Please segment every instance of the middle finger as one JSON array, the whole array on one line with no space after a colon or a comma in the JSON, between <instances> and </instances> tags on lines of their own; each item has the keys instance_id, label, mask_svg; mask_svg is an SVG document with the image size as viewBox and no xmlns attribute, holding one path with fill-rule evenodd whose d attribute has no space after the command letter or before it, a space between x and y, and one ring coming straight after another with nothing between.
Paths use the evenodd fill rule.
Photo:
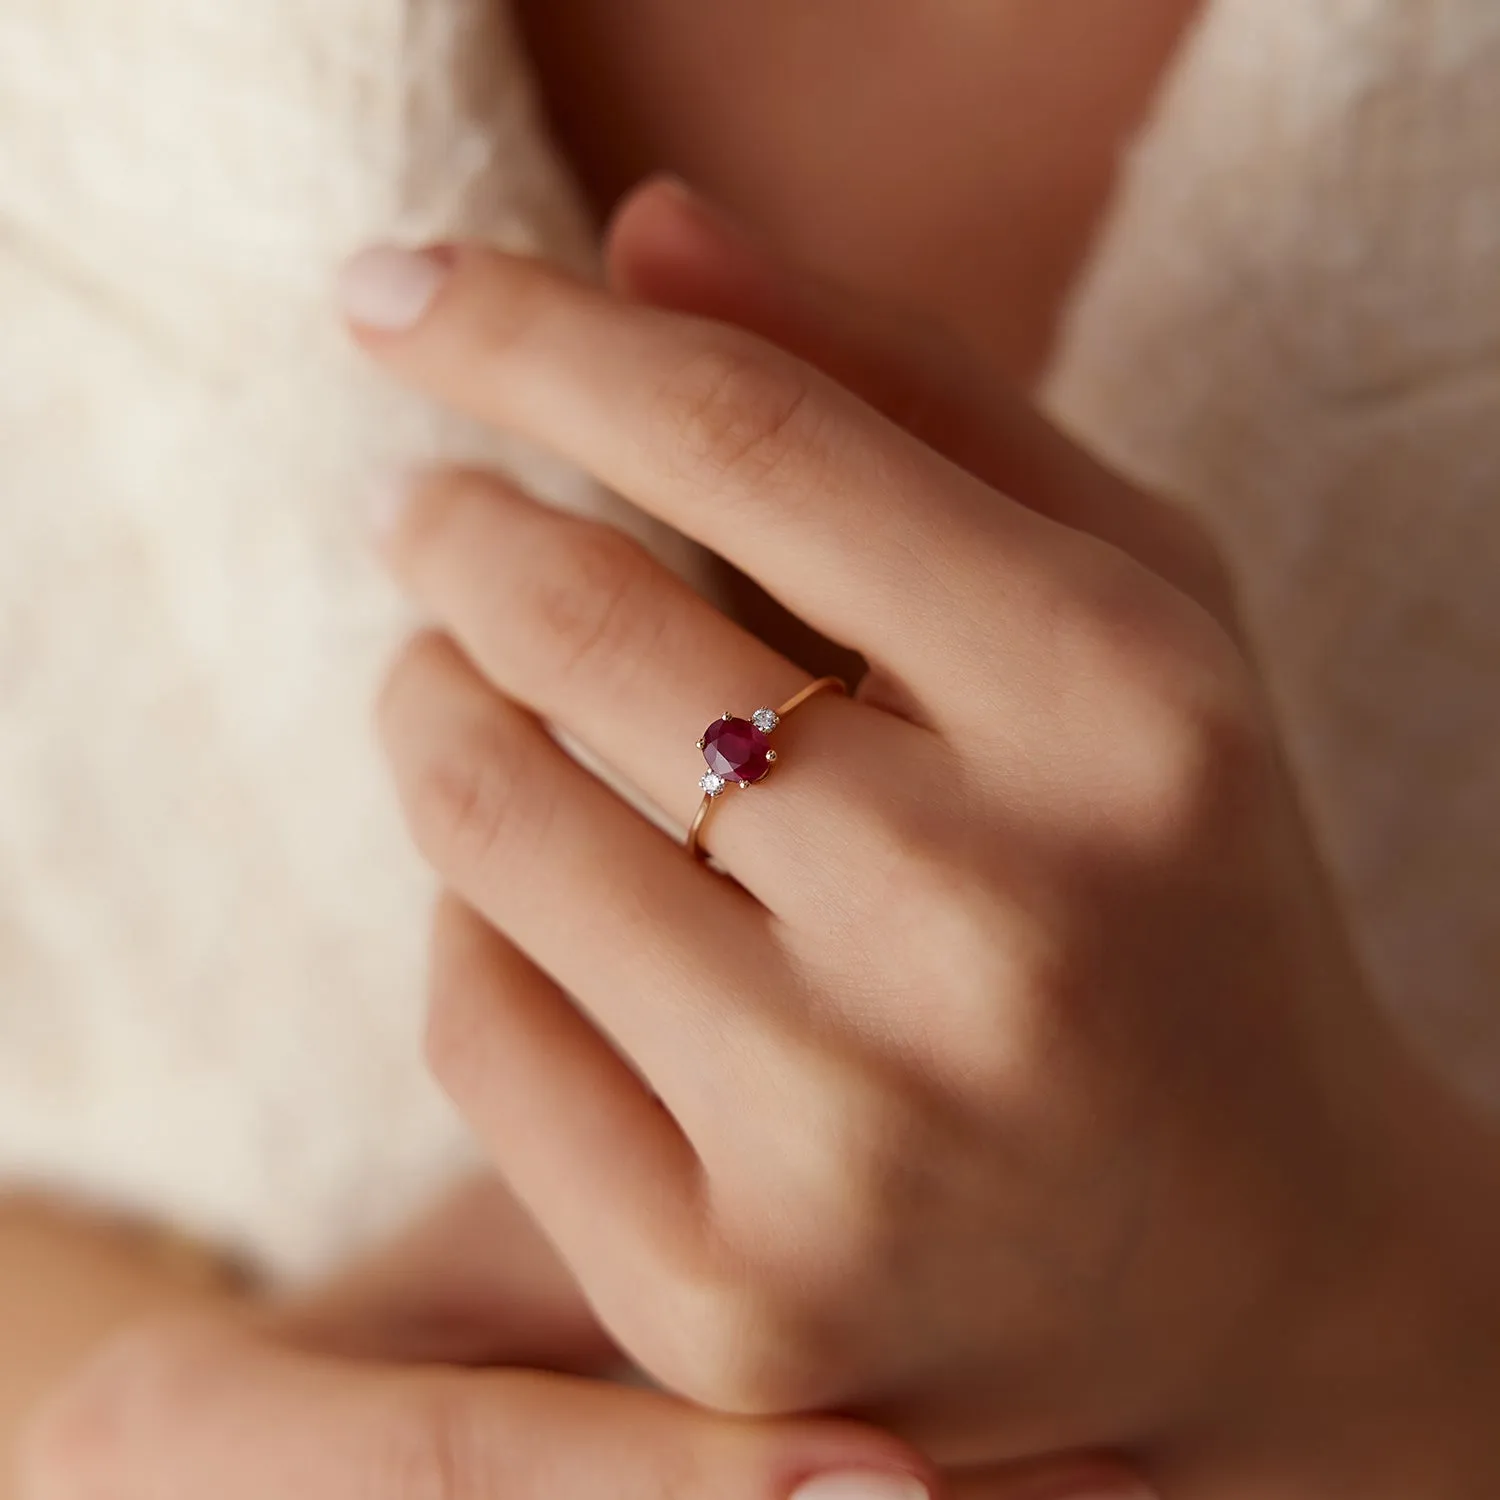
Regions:
<instances>
[{"instance_id":1,"label":"middle finger","mask_svg":"<svg viewBox=\"0 0 1500 1500\"><path fill-rule=\"evenodd\" d=\"M393 370L457 408L562 453L652 514L738 565L809 624L867 656L938 723L972 698L972 677L956 641L1046 644L1036 629L1072 600L1066 569L1073 534L999 495L811 367L739 329L620 301L537 263L468 246L414 255L379 248L351 261L344 284L345 307L364 346Z\"/></svg>"}]
</instances>

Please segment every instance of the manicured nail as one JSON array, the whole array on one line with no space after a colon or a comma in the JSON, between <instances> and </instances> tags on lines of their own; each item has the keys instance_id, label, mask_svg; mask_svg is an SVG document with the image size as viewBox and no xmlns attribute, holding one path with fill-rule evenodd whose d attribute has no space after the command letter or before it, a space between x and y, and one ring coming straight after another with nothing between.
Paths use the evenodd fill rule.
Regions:
<instances>
[{"instance_id":1,"label":"manicured nail","mask_svg":"<svg viewBox=\"0 0 1500 1500\"><path fill-rule=\"evenodd\" d=\"M440 247L415 251L389 246L376 246L358 252L345 263L339 276L339 294L344 313L351 322L373 330L400 333L413 327L427 311L452 266L452 253Z\"/></svg>"},{"instance_id":2,"label":"manicured nail","mask_svg":"<svg viewBox=\"0 0 1500 1500\"><path fill-rule=\"evenodd\" d=\"M419 484L418 473L408 470L396 470L384 474L370 484L366 496L366 515L368 524L376 539L383 541L396 530Z\"/></svg>"},{"instance_id":3,"label":"manicured nail","mask_svg":"<svg viewBox=\"0 0 1500 1500\"><path fill-rule=\"evenodd\" d=\"M931 1500L927 1486L915 1475L890 1471L871 1470L827 1473L806 1480L793 1494L790 1500Z\"/></svg>"}]
</instances>

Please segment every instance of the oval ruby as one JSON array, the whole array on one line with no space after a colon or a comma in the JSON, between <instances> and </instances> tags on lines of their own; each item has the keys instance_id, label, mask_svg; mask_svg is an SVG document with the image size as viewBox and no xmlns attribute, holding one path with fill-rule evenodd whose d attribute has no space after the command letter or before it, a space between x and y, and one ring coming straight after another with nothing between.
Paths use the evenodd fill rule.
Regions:
<instances>
[{"instance_id":1,"label":"oval ruby","mask_svg":"<svg viewBox=\"0 0 1500 1500\"><path fill-rule=\"evenodd\" d=\"M731 717L717 720L706 731L703 738L703 755L710 769L728 781L740 783L752 783L764 778L772 765L770 741L767 736L747 719Z\"/></svg>"}]
</instances>

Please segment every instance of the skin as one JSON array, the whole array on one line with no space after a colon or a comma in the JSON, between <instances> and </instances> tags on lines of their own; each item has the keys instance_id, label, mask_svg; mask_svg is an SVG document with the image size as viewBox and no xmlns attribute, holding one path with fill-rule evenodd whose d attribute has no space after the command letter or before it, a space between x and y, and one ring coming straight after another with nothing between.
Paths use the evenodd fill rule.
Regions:
<instances>
[{"instance_id":1,"label":"skin","mask_svg":"<svg viewBox=\"0 0 1500 1500\"><path fill-rule=\"evenodd\" d=\"M805 6L774 1L751 12L675 1L525 0L516 8L554 126L601 218L639 176L664 165L685 172L759 225L770 238L845 279L963 324L1003 369L1025 375L1043 359L1062 296L1083 255L1107 195L1121 146L1136 126L1197 0L1083 0L1064 8L1036 0L875 8L863 0L827 0L812 21ZM197 1267L146 1252L136 1236L36 1200L0 1200L0 1321L8 1331L0 1358L0 1496L11 1429L59 1373L126 1322L212 1297L233 1311L242 1295L223 1280L208 1291ZM730 579L739 614L806 659L848 671L752 591ZM900 78L900 89L869 88L871 77ZM857 54L846 45L851 29L862 39Z\"/></svg>"},{"instance_id":2,"label":"skin","mask_svg":"<svg viewBox=\"0 0 1500 1500\"><path fill-rule=\"evenodd\" d=\"M67 1211L41 1200L17 1198L0 1205L0 1328L4 1329L4 1358L0 1360L0 1455L11 1452L19 1430L40 1397L95 1349L100 1340L139 1321L236 1304L237 1296L229 1279L205 1274L202 1267L163 1253L152 1241L82 1213ZM0 1497L11 1500L14 1494L7 1471L0 1471Z\"/></svg>"},{"instance_id":3,"label":"skin","mask_svg":"<svg viewBox=\"0 0 1500 1500\"><path fill-rule=\"evenodd\" d=\"M896 0L762 0L752 7L679 0L521 0L520 19L558 137L602 217L645 175L667 169L687 178L790 256L847 284L959 326L996 367L1023 380L1046 359L1064 297L1085 256L1126 144L1137 128L1199 0L984 0L925 0L919 7Z\"/></svg>"},{"instance_id":4,"label":"skin","mask_svg":"<svg viewBox=\"0 0 1500 1500\"><path fill-rule=\"evenodd\" d=\"M1380 1315L1368 1321L1386 1333L1394 1326L1404 1335L1397 1347L1402 1351L1427 1346L1412 1334L1419 1330L1424 1338L1437 1329L1447 1329L1445 1339L1452 1340L1452 1328L1478 1308L1489 1318L1484 1297L1474 1298L1473 1287L1476 1279L1472 1265L1457 1266L1438 1262L1426 1252L1430 1247L1389 1246L1383 1233L1378 1239L1383 1253L1377 1256L1378 1270L1364 1279L1355 1296L1338 1299L1338 1307L1331 1312L1319 1307L1318 1330L1306 1340L1307 1347L1314 1352L1308 1356L1309 1372L1315 1368L1321 1377L1340 1367L1335 1363L1319 1363L1316 1353L1324 1346L1345 1345L1340 1358L1348 1359L1349 1327L1358 1322L1373 1308ZM1409 1181L1421 1175L1414 1159L1418 1154L1408 1139L1403 1148L1394 1150L1391 1175L1398 1185L1392 1187L1391 1204L1399 1204L1403 1212L1418 1207L1421 1212L1434 1214L1426 1221L1433 1224L1436 1236L1443 1239L1449 1214L1436 1211L1450 1199L1448 1189L1492 1192L1492 1179L1486 1176L1455 1181L1432 1185L1428 1191L1416 1193ZM1396 1093L1413 1105L1417 1128L1409 1134L1456 1149L1461 1155L1476 1144L1465 1122L1455 1120L1441 1104L1435 1103L1420 1080L1413 1081L1405 1067L1398 1063L1393 1073L1387 1074L1382 1066L1376 1068L1373 1076L1401 1084ZM1435 1308L1427 1305L1428 1299L1412 1293L1412 1286L1422 1286L1424 1279L1462 1269L1463 1275L1457 1277L1451 1307ZM1424 1471L1411 1465L1411 1459L1398 1460L1408 1467L1377 1472L1381 1464L1370 1451L1353 1456L1366 1465L1372 1475L1389 1485L1393 1474L1420 1476ZM1296 1490L1278 1490L1277 1493L1342 1493L1328 1488L1308 1488L1310 1471L1305 1465L1300 1471L1276 1469L1271 1471L1280 1483L1289 1472L1296 1475L1295 1482L1304 1486ZM1459 1414L1457 1421L1446 1415L1441 1425L1444 1430L1460 1431L1463 1425L1463 1413L1472 1408L1461 1396L1452 1403L1453 1411ZM1192 1443L1187 1443L1182 1450L1184 1457L1179 1460L1180 1471L1195 1478L1204 1471L1201 1463L1192 1457ZM1174 580L1190 590L1197 598L1212 601L1213 580L1200 592L1185 575ZM461 930L457 937L447 937L441 949L462 952L467 940ZM1379 1420L1369 1405L1360 1405L1360 1420L1367 1424ZM1395 1438L1403 1427L1409 1431L1413 1423L1409 1418L1405 1423L1397 1422L1386 1438ZM1385 1445L1384 1462L1400 1450L1397 1443L1388 1440ZM1487 1378L1478 1385L1486 1401L1494 1387L1487 1383L1488 1371L1480 1370ZM1387 1049L1383 1040L1376 1040L1373 1051L1383 1057ZM1490 1252L1490 1241L1484 1240L1475 1260ZM1368 1485L1358 1491L1362 1494L1376 1494L1382 1491ZM1101 500L1097 508L1101 514L1109 512L1111 506ZM1026 362L1011 357L1011 368L1018 368ZM1085 524L1071 515L1066 518L1071 525ZM1421 1493L1448 1493L1431 1488L1430 1483ZM1325 1467L1324 1479L1340 1472ZM1460 1339L1453 1342L1454 1349L1462 1348L1466 1341ZM1033 465L1045 471L1046 466L1032 457ZM1357 1396L1351 1398L1351 1406L1360 1404ZM1343 1330L1337 1338L1329 1329ZM1385 1199L1383 1191L1376 1197L1383 1203ZM899 708L906 712L910 705L900 704ZM1469 1471L1471 1475L1484 1473L1478 1469ZM1487 1321L1481 1325L1487 1329L1493 1325ZM1440 1341L1439 1347L1446 1348L1449 1343ZM1451 1452L1457 1458L1459 1450L1455 1447ZM1253 1493L1266 1493L1265 1489L1255 1489ZM830 358L824 363L831 365L836 362ZM1366 1203L1360 1212L1368 1210L1370 1205ZM1453 1488L1455 1494L1468 1492ZM1394 1210L1388 1210L1391 1217L1395 1217ZM1284 1435L1279 1440L1286 1447ZM1350 1472L1346 1462L1345 1477ZM1110 538L1122 546L1118 538ZM1358 990L1357 980L1352 988Z\"/></svg>"},{"instance_id":5,"label":"skin","mask_svg":"<svg viewBox=\"0 0 1500 1500\"><path fill-rule=\"evenodd\" d=\"M1093 467L930 329L791 271L740 239L731 257L722 221L668 185L633 201L611 239L616 298L534 263L461 246L416 258L375 251L347 284L358 338L388 371L463 411L552 448L746 571L784 604L873 664L854 700L819 698L789 726L773 790L741 795L716 815L709 844L728 881L683 853L564 757L532 716L557 722L683 823L694 804L691 745L706 704L780 701L807 677L609 530L544 511L492 475L439 472L411 487L383 542L396 577L444 632L420 638L392 674L381 729L416 843L453 892L437 926L431 1053L434 1068L623 1347L668 1387L724 1411L867 1410L954 1466L1001 1465L1038 1453L1124 1444L1185 1493L1309 1495L1485 1495L1500 1479L1489 1413L1500 1390L1495 1224L1466 1222L1472 1201L1495 1200L1496 1144L1425 1076L1388 1030L1352 961L1214 574L1171 513ZM800 326L801 360L759 333L764 306ZM658 246L674 269L697 257L701 276L657 275Z\"/></svg>"},{"instance_id":6,"label":"skin","mask_svg":"<svg viewBox=\"0 0 1500 1500\"><path fill-rule=\"evenodd\" d=\"M617 301L536 265L470 249L373 264L403 277L402 326L364 315L357 335L395 373L558 448L734 559L876 664L859 700L808 706L773 788L721 811L710 844L734 883L694 863L559 754L530 711L564 723L672 813L688 809L667 723L749 681L789 689L803 676L611 535L540 509L489 475L434 474L410 491L381 543L399 579L452 636L427 636L402 660L384 700L382 728L418 843L453 889L434 939L433 1064L619 1344L673 1389L722 1411L865 1410L983 1487L1016 1481L1015 1461L1055 1450L1127 1447L1174 1497L1485 1496L1495 1490L1496 1300L1495 1146L1404 1056L1368 1002L1327 904L1211 566L1171 514L1062 448L1002 386L949 377L931 335L767 259L674 189L634 201L611 239ZM281 1493L362 1493L438 1462L447 1494L510 1493L527 1431L551 1454L581 1416L578 1447L629 1465L642 1431L655 1462L694 1444L691 1408L635 1408L617 1425L597 1388L379 1366L327 1364L327 1316L294 1326L292 1359L265 1337L157 1333L129 1346L57 1406L32 1437L30 1496L197 1494L224 1463ZM868 611L884 549L916 537L946 588ZM663 714L629 740L607 734L647 688ZM669 286L709 319L651 305L650 288ZM822 574L802 566L823 537L865 542L833 551ZM503 1307L441 1326L490 1327L503 1358ZM807 363L751 332L770 313ZM574 941L580 902L599 941ZM1079 1495L1076 1477L1025 1477ZM1029 504L984 482L1004 472ZM453 1433L506 1437L456 1449Z\"/></svg>"},{"instance_id":7,"label":"skin","mask_svg":"<svg viewBox=\"0 0 1500 1500\"><path fill-rule=\"evenodd\" d=\"M610 1495L714 1500L916 1500L940 1490L940 1480L918 1454L888 1434L847 1421L740 1422L694 1409L662 1395L579 1377L605 1374L618 1358L553 1257L502 1185L484 1179L467 1185L399 1241L306 1298L268 1310L204 1313L157 1320L123 1336L99 1355L32 1421L24 1447L20 1494L30 1500L260 1500L272 1494L290 1500L568 1500ZM953 1500L1143 1500L1139 1487L1119 1465L1081 1460L1064 1466L1026 1466L952 1487Z\"/></svg>"},{"instance_id":8,"label":"skin","mask_svg":"<svg viewBox=\"0 0 1500 1500\"><path fill-rule=\"evenodd\" d=\"M272 1481L282 1494L310 1493L336 1500L336 1484L366 1497L368 1485L423 1484L391 1458L391 1426L404 1454L442 1452L441 1433L471 1413L544 1464L558 1442L586 1451L614 1484L622 1472L640 1471L643 1485L700 1445L701 1416L658 1402L648 1423L638 1405L624 1404L624 1420L611 1416L617 1401L573 1384L430 1378L412 1362L510 1362L595 1373L619 1359L575 1288L512 1201L493 1185L467 1194L369 1265L357 1268L311 1302L268 1319L221 1311L209 1319L169 1322L132 1337L79 1376L31 1429L24 1494L54 1500L92 1495L106 1475L111 1496L220 1493L227 1464L253 1494ZM1008 1500L1130 1500L1139 1484L1116 1466L1077 1460L1005 1468L965 1484L962 1492ZM739 1489L757 1482L756 1454L786 1448L787 1428L774 1423L749 1444L736 1426ZM476 1465L454 1493L489 1494L497 1466ZM316 1356L316 1397L299 1365L282 1359L286 1344L300 1361ZM379 1402L370 1399L369 1360L384 1361ZM267 1418L245 1442L247 1414ZM506 1466L507 1494L515 1489L514 1464ZM355 1408L370 1415L335 1420Z\"/></svg>"}]
</instances>

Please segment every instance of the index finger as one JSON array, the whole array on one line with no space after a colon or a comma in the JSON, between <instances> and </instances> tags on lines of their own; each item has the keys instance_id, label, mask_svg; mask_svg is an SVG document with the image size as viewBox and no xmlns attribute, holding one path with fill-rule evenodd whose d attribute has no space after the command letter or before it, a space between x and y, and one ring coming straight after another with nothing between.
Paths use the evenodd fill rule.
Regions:
<instances>
[{"instance_id":1,"label":"index finger","mask_svg":"<svg viewBox=\"0 0 1500 1500\"><path fill-rule=\"evenodd\" d=\"M344 303L363 345L396 374L482 420L540 443L577 463L640 506L735 563L806 621L909 683L926 683L951 653L954 633L978 618L1018 629L1046 613L1039 598L1064 529L1004 499L813 367L742 329L613 297L542 263L471 247L417 253L368 250L345 269ZM996 586L995 557L1010 564Z\"/></svg>"}]
</instances>

